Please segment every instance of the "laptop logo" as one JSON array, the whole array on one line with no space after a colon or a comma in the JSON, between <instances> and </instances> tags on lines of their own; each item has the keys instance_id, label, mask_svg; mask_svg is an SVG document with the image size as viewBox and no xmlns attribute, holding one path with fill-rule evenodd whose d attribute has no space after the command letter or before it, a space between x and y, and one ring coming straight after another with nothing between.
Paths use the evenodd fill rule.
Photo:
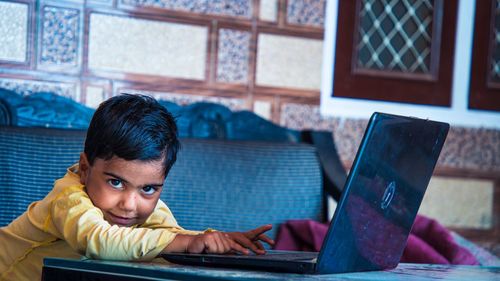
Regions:
<instances>
[{"instance_id":1,"label":"laptop logo","mask_svg":"<svg viewBox=\"0 0 500 281\"><path fill-rule=\"evenodd\" d=\"M381 207L383 210L387 209L393 198L396 190L396 184L393 180L387 187L382 198Z\"/></svg>"}]
</instances>

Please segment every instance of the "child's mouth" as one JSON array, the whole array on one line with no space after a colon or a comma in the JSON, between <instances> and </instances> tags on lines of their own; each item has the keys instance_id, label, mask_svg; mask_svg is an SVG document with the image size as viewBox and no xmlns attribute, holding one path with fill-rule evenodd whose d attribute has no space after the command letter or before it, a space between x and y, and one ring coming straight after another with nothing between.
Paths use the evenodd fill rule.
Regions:
<instances>
[{"instance_id":1,"label":"child's mouth","mask_svg":"<svg viewBox=\"0 0 500 281\"><path fill-rule=\"evenodd\" d=\"M134 218L127 217L123 217L115 215L111 213L108 213L112 224L115 224L121 226L129 226L133 224L134 220Z\"/></svg>"}]
</instances>

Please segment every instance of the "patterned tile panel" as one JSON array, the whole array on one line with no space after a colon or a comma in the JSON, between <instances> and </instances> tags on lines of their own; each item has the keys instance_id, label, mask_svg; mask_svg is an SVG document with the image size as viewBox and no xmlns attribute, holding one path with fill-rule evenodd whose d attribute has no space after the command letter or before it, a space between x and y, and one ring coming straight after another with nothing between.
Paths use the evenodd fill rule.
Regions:
<instances>
[{"instance_id":1,"label":"patterned tile panel","mask_svg":"<svg viewBox=\"0 0 500 281\"><path fill-rule=\"evenodd\" d=\"M290 128L298 130L307 129L330 130L331 131L334 127L337 120L333 118L325 118L320 115L319 106L313 105L302 104L288 103L284 103L281 107L280 125Z\"/></svg>"},{"instance_id":2,"label":"patterned tile panel","mask_svg":"<svg viewBox=\"0 0 500 281\"><path fill-rule=\"evenodd\" d=\"M252 5L251 0L208 0L207 3L207 13L210 14L219 15L240 17L247 18L251 18L252 14Z\"/></svg>"},{"instance_id":3,"label":"patterned tile panel","mask_svg":"<svg viewBox=\"0 0 500 281\"><path fill-rule=\"evenodd\" d=\"M346 163L351 163L353 162L365 131L368 120L362 119L346 119L338 119L338 124L333 128L334 136L334 140L338 150L340 158Z\"/></svg>"},{"instance_id":4,"label":"patterned tile panel","mask_svg":"<svg viewBox=\"0 0 500 281\"><path fill-rule=\"evenodd\" d=\"M304 25L319 27L323 27L324 22L325 12L326 0L289 0L287 7L287 22L291 24Z\"/></svg>"},{"instance_id":5,"label":"patterned tile panel","mask_svg":"<svg viewBox=\"0 0 500 281\"><path fill-rule=\"evenodd\" d=\"M166 9L177 11L189 12L200 13L206 13L206 4L207 0L120 0L120 3L124 5L139 7L150 7Z\"/></svg>"},{"instance_id":6,"label":"patterned tile panel","mask_svg":"<svg viewBox=\"0 0 500 281\"><path fill-rule=\"evenodd\" d=\"M29 95L33 93L40 92L49 92L54 93L58 95L70 98L76 101L80 102L79 87L75 84L71 83L55 82L40 81L28 80L15 79L5 78L0 78L0 88L8 89L14 91L19 94L24 95Z\"/></svg>"},{"instance_id":7,"label":"patterned tile panel","mask_svg":"<svg viewBox=\"0 0 500 281\"><path fill-rule=\"evenodd\" d=\"M249 64L249 49L251 36L251 32L226 29L220 29L219 32L217 75L216 80L220 82L243 84L247 83Z\"/></svg>"},{"instance_id":8,"label":"patterned tile panel","mask_svg":"<svg viewBox=\"0 0 500 281\"><path fill-rule=\"evenodd\" d=\"M500 130L476 128L453 127L452 125L439 160L438 164L450 167L454 167L468 169L474 169L486 171L491 170L495 170L500 171Z\"/></svg>"},{"instance_id":9,"label":"patterned tile panel","mask_svg":"<svg viewBox=\"0 0 500 281\"><path fill-rule=\"evenodd\" d=\"M347 122L338 118L328 117L322 117L320 114L319 106L311 105L287 103L282 105L281 110L280 125L298 130L308 129L323 130L334 132L333 137L340 157L343 162L350 163L353 161L363 133L364 131L365 122L361 121L353 122Z\"/></svg>"},{"instance_id":10,"label":"patterned tile panel","mask_svg":"<svg viewBox=\"0 0 500 281\"><path fill-rule=\"evenodd\" d=\"M234 111L247 110L246 102L242 99L221 97L209 96L205 96L185 94L174 93L168 92L161 92L142 90L128 89L122 88L124 89L119 89L119 93L142 94L151 96L159 100L164 100L168 101L173 102L180 105L186 105L191 104L197 102L210 102L224 105Z\"/></svg>"},{"instance_id":11,"label":"patterned tile panel","mask_svg":"<svg viewBox=\"0 0 500 281\"><path fill-rule=\"evenodd\" d=\"M42 42L40 63L43 65L77 65L78 61L79 38L80 22L80 10L74 9L46 6L43 11L43 18L42 22L43 26Z\"/></svg>"},{"instance_id":12,"label":"patterned tile panel","mask_svg":"<svg viewBox=\"0 0 500 281\"><path fill-rule=\"evenodd\" d=\"M25 62L26 59L28 28L28 5L24 4L7 2L0 2L0 60L3 60L15 62Z\"/></svg>"},{"instance_id":13,"label":"patterned tile panel","mask_svg":"<svg viewBox=\"0 0 500 281\"><path fill-rule=\"evenodd\" d=\"M258 45L256 73L256 83L260 86L282 87L287 88L315 90L320 90L321 76L323 41L316 39L260 33L258 39Z\"/></svg>"},{"instance_id":14,"label":"patterned tile panel","mask_svg":"<svg viewBox=\"0 0 500 281\"><path fill-rule=\"evenodd\" d=\"M477 128L452 127L449 133L438 162L438 166L443 167L480 170L485 171L500 171L500 130ZM281 125L296 129L306 129L329 130L334 132L334 138L341 160L347 163L352 163L365 130L368 120L364 119L346 119L334 117L321 117L318 106L305 105L288 103L283 105L281 109Z\"/></svg>"},{"instance_id":15,"label":"patterned tile panel","mask_svg":"<svg viewBox=\"0 0 500 281\"><path fill-rule=\"evenodd\" d=\"M208 14L229 16L249 18L252 16L252 5L250 0L209 0L211 1L203 0L120 0L120 3L124 5L139 7L150 7L166 9L170 10L188 12L204 14Z\"/></svg>"}]
</instances>

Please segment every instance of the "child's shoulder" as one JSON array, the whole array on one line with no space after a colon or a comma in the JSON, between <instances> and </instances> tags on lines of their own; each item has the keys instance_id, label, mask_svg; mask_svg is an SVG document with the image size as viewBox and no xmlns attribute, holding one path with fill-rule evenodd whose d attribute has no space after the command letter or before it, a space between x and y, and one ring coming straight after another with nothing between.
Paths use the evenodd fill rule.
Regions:
<instances>
[{"instance_id":1,"label":"child's shoulder","mask_svg":"<svg viewBox=\"0 0 500 281\"><path fill-rule=\"evenodd\" d=\"M52 192L61 193L70 193L78 191L83 191L84 187L82 183L81 185L80 178L80 176L78 170L78 164L76 164L68 168L66 174L61 178L55 181L54 187L52 191Z\"/></svg>"}]
</instances>

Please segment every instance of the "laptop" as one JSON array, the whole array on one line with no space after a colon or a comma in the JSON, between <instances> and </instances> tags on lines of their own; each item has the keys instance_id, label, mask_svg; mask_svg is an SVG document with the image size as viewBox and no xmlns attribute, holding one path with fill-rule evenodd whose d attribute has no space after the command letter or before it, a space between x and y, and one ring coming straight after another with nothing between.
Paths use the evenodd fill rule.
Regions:
<instances>
[{"instance_id":1,"label":"laptop","mask_svg":"<svg viewBox=\"0 0 500 281\"><path fill-rule=\"evenodd\" d=\"M407 242L410 231L449 130L449 125L441 122L376 112L371 116L345 184L320 252L269 251L264 255L244 255L234 254L228 255L173 253L161 255L168 261L181 264L233 267L272 271L324 274L392 269L397 266Z\"/></svg>"}]
</instances>

